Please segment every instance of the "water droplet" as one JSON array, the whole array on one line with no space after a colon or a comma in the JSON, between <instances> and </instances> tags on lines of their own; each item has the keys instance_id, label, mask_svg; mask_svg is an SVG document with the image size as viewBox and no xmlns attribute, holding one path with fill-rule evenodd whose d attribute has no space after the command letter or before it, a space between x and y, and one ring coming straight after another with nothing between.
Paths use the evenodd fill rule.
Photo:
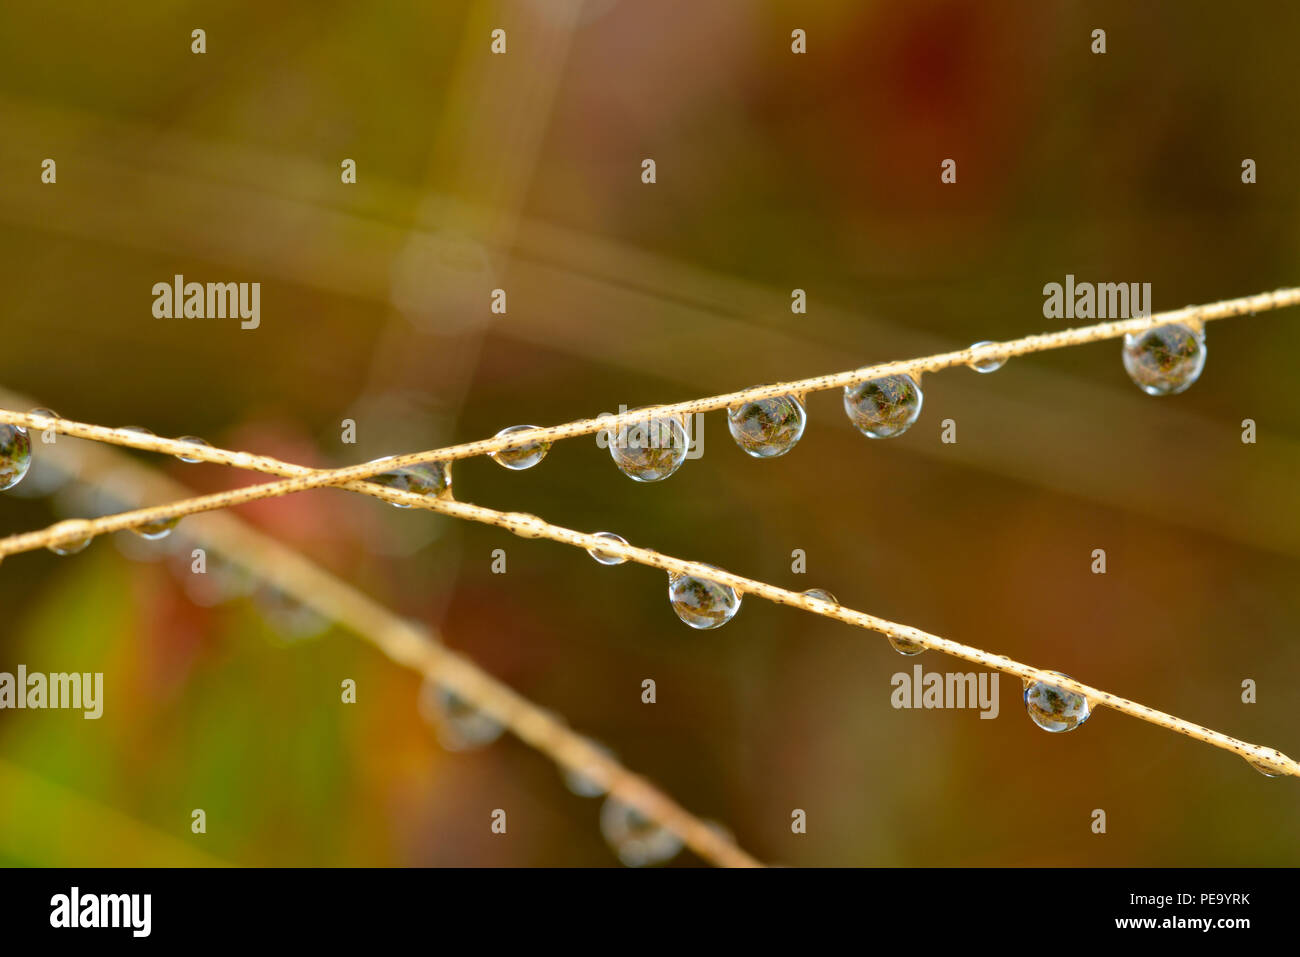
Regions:
<instances>
[{"instance_id":1,"label":"water droplet","mask_svg":"<svg viewBox=\"0 0 1300 957\"><path fill-rule=\"evenodd\" d=\"M752 457L769 458L783 455L792 449L802 436L806 425L806 414L803 404L792 394L746 402L727 410L729 430L733 438L742 450Z\"/></svg>"},{"instance_id":2,"label":"water droplet","mask_svg":"<svg viewBox=\"0 0 1300 957\"><path fill-rule=\"evenodd\" d=\"M50 544L47 549L57 555L66 556L81 552L89 545L93 536L88 534L83 538L74 539L60 544ZM82 519L72 519L52 525L49 531L56 535L77 532L87 527L88 523Z\"/></svg>"},{"instance_id":3,"label":"water droplet","mask_svg":"<svg viewBox=\"0 0 1300 957\"><path fill-rule=\"evenodd\" d=\"M567 788L573 793L580 797L591 798L599 797L607 791L607 784L603 779L603 775L593 765L589 769L585 768L581 770L569 768L564 769L564 780ZM613 752L606 747L594 742L589 742L598 752L611 759L615 758Z\"/></svg>"},{"instance_id":4,"label":"water droplet","mask_svg":"<svg viewBox=\"0 0 1300 957\"><path fill-rule=\"evenodd\" d=\"M531 468L541 462L550 450L551 442L537 441L515 448L490 453L490 458L507 469L519 471ZM498 438L520 432L539 428L531 425L520 425L506 428L495 434Z\"/></svg>"},{"instance_id":5,"label":"water droplet","mask_svg":"<svg viewBox=\"0 0 1300 957\"><path fill-rule=\"evenodd\" d=\"M827 590L819 588L812 588L802 592L802 594L811 597L816 598L829 603L838 605L839 603L835 596Z\"/></svg>"},{"instance_id":6,"label":"water droplet","mask_svg":"<svg viewBox=\"0 0 1300 957\"><path fill-rule=\"evenodd\" d=\"M448 750L461 751L484 747L497 739L505 731L501 724L475 707L455 692L427 678L420 689L418 708L423 718L436 729L440 743Z\"/></svg>"},{"instance_id":7,"label":"water droplet","mask_svg":"<svg viewBox=\"0 0 1300 957\"><path fill-rule=\"evenodd\" d=\"M1073 730L1087 721L1091 713L1090 704L1085 696L1045 682L1031 682L1025 681L1024 700L1029 716L1039 727L1053 733ZM1070 677L1060 672L1050 672L1065 678Z\"/></svg>"},{"instance_id":8,"label":"water droplet","mask_svg":"<svg viewBox=\"0 0 1300 957\"><path fill-rule=\"evenodd\" d=\"M688 452L689 441L682 423L674 418L662 418L633 423L610 435L609 450L614 461L625 474L639 482L656 482L667 478L681 466Z\"/></svg>"},{"instance_id":9,"label":"water droplet","mask_svg":"<svg viewBox=\"0 0 1300 957\"><path fill-rule=\"evenodd\" d=\"M30 468L32 459L30 438L26 430L16 426L6 424L0 426L0 492L14 487L26 476Z\"/></svg>"},{"instance_id":10,"label":"water droplet","mask_svg":"<svg viewBox=\"0 0 1300 957\"><path fill-rule=\"evenodd\" d=\"M149 436L155 436L155 433L151 430L147 428L138 426L126 426L121 428L122 431L127 431Z\"/></svg>"},{"instance_id":11,"label":"water droplet","mask_svg":"<svg viewBox=\"0 0 1300 957\"><path fill-rule=\"evenodd\" d=\"M859 384L846 386L844 390L844 407L851 421L862 433L872 438L885 438L898 435L906 431L918 418L923 404L923 394L917 382L910 375L898 374L865 381Z\"/></svg>"},{"instance_id":12,"label":"water droplet","mask_svg":"<svg viewBox=\"0 0 1300 957\"><path fill-rule=\"evenodd\" d=\"M1281 773L1266 765L1246 757L1247 763L1253 768L1262 774L1267 777L1274 778L1281 776Z\"/></svg>"},{"instance_id":13,"label":"water droplet","mask_svg":"<svg viewBox=\"0 0 1300 957\"><path fill-rule=\"evenodd\" d=\"M423 496L442 497L450 494L452 483L449 462L428 462L403 467L373 477L369 480L389 488L415 493ZM410 508L410 505L394 502L390 503L398 508Z\"/></svg>"},{"instance_id":14,"label":"water droplet","mask_svg":"<svg viewBox=\"0 0 1300 957\"><path fill-rule=\"evenodd\" d=\"M610 566L624 563L628 560L620 556L594 549L587 549L588 554L600 564ZM625 545L629 544L627 540L616 534L604 531L595 533L595 537Z\"/></svg>"},{"instance_id":15,"label":"water droplet","mask_svg":"<svg viewBox=\"0 0 1300 957\"><path fill-rule=\"evenodd\" d=\"M993 358L969 363L969 368L979 373L986 374L999 370L1005 363L1005 358ZM972 344L971 349L975 349L986 346L995 345L994 341L982 340Z\"/></svg>"},{"instance_id":16,"label":"water droplet","mask_svg":"<svg viewBox=\"0 0 1300 957\"><path fill-rule=\"evenodd\" d=\"M180 515L132 527L131 531L143 538L150 541L156 541L167 537L180 521Z\"/></svg>"},{"instance_id":17,"label":"water droplet","mask_svg":"<svg viewBox=\"0 0 1300 957\"><path fill-rule=\"evenodd\" d=\"M601 831L606 840L626 866L637 867L660 863L669 860L681 850L682 842L676 835L646 817L639 811L610 796L601 808L600 823Z\"/></svg>"},{"instance_id":18,"label":"water droplet","mask_svg":"<svg viewBox=\"0 0 1300 957\"><path fill-rule=\"evenodd\" d=\"M716 628L730 621L740 609L741 597L732 587L694 576L669 573L669 602L681 620L693 628L703 630Z\"/></svg>"},{"instance_id":19,"label":"water droplet","mask_svg":"<svg viewBox=\"0 0 1300 957\"><path fill-rule=\"evenodd\" d=\"M912 656L920 654L926 650L925 646L911 640L890 635L885 635L889 643L898 653L907 656Z\"/></svg>"},{"instance_id":20,"label":"water droplet","mask_svg":"<svg viewBox=\"0 0 1300 957\"><path fill-rule=\"evenodd\" d=\"M176 441L207 448L211 448L210 443L199 437L186 435L179 438ZM194 464L204 461L200 458L189 457L184 454L177 454L176 458L185 463Z\"/></svg>"},{"instance_id":21,"label":"water droplet","mask_svg":"<svg viewBox=\"0 0 1300 957\"><path fill-rule=\"evenodd\" d=\"M43 416L52 419L57 419L61 418L57 413L50 409L43 407L38 407L30 410L28 414L35 416Z\"/></svg>"},{"instance_id":22,"label":"water droplet","mask_svg":"<svg viewBox=\"0 0 1300 957\"><path fill-rule=\"evenodd\" d=\"M1206 358L1205 331L1177 323L1154 327L1140 333L1125 335L1123 347L1123 364L1130 378L1146 393L1154 396L1178 394L1190 387L1200 377Z\"/></svg>"}]
</instances>

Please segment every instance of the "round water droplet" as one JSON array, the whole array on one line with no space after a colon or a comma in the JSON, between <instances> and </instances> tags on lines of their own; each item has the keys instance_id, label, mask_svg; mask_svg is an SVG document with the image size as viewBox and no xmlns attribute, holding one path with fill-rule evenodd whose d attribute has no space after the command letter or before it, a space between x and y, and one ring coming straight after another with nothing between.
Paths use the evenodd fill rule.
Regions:
<instances>
[{"instance_id":1,"label":"round water droplet","mask_svg":"<svg viewBox=\"0 0 1300 957\"><path fill-rule=\"evenodd\" d=\"M143 538L150 541L156 541L167 537L180 521L180 516L167 518L133 527L131 531Z\"/></svg>"},{"instance_id":2,"label":"round water droplet","mask_svg":"<svg viewBox=\"0 0 1300 957\"><path fill-rule=\"evenodd\" d=\"M538 441L516 448L490 453L490 458L507 469L514 470L523 470L531 468L541 462L550 450L551 442ZM506 428L497 433L495 437L501 437L538 428L530 425L520 425Z\"/></svg>"},{"instance_id":3,"label":"round water droplet","mask_svg":"<svg viewBox=\"0 0 1300 957\"><path fill-rule=\"evenodd\" d=\"M639 482L655 482L665 479L674 473L685 460L689 443L683 424L675 418L662 418L633 423L610 435L609 450L614 461L625 474Z\"/></svg>"},{"instance_id":4,"label":"round water droplet","mask_svg":"<svg viewBox=\"0 0 1300 957\"><path fill-rule=\"evenodd\" d=\"M372 477L371 481L389 488L410 492L424 496L442 497L450 494L452 482L449 462L428 462L404 467ZM410 505L395 502L389 503L398 508L410 508Z\"/></svg>"},{"instance_id":5,"label":"round water droplet","mask_svg":"<svg viewBox=\"0 0 1300 957\"><path fill-rule=\"evenodd\" d=\"M1281 776L1281 773L1266 765L1251 759L1247 758L1247 763L1253 768L1262 774L1267 777L1274 778Z\"/></svg>"},{"instance_id":6,"label":"round water droplet","mask_svg":"<svg viewBox=\"0 0 1300 957\"><path fill-rule=\"evenodd\" d=\"M149 436L153 436L156 434L153 431L147 428L139 426L126 426L121 428L122 431L127 431Z\"/></svg>"},{"instance_id":7,"label":"round water droplet","mask_svg":"<svg viewBox=\"0 0 1300 957\"><path fill-rule=\"evenodd\" d=\"M853 425L870 438L885 438L902 434L918 419L923 403L923 394L917 382L910 375L898 374L865 381L859 384L846 386L844 390L844 407Z\"/></svg>"},{"instance_id":8,"label":"round water droplet","mask_svg":"<svg viewBox=\"0 0 1300 957\"><path fill-rule=\"evenodd\" d=\"M176 441L207 448L211 448L210 443L199 437L186 435L179 438ZM185 463L192 464L204 461L200 458L189 457L184 454L177 454L176 458Z\"/></svg>"},{"instance_id":9,"label":"round water droplet","mask_svg":"<svg viewBox=\"0 0 1300 957\"><path fill-rule=\"evenodd\" d=\"M1073 730L1087 721L1091 713L1090 704L1085 696L1049 683L1039 682L1025 682L1024 699L1029 716L1039 727L1053 733ZM1065 678L1070 677L1060 672L1051 672Z\"/></svg>"},{"instance_id":10,"label":"round water droplet","mask_svg":"<svg viewBox=\"0 0 1300 957\"><path fill-rule=\"evenodd\" d=\"M794 395L785 395L743 403L727 410L729 429L733 438L743 451L752 457L769 458L783 455L792 449L804 433L806 422L804 405Z\"/></svg>"},{"instance_id":11,"label":"round water droplet","mask_svg":"<svg viewBox=\"0 0 1300 957\"><path fill-rule=\"evenodd\" d=\"M998 370L1004 366L1006 360L1003 358L994 358L981 361L970 362L968 367L979 373L987 374ZM993 341L983 340L972 344L970 348L974 349L995 344Z\"/></svg>"},{"instance_id":12,"label":"round water droplet","mask_svg":"<svg viewBox=\"0 0 1300 957\"><path fill-rule=\"evenodd\" d=\"M1123 364L1130 378L1147 394L1155 396L1178 394L1190 387L1200 376L1206 360L1206 349L1204 331L1175 323L1155 327L1140 333L1126 335L1123 344Z\"/></svg>"},{"instance_id":13,"label":"round water droplet","mask_svg":"<svg viewBox=\"0 0 1300 957\"><path fill-rule=\"evenodd\" d=\"M601 772L593 765L589 769L585 768L581 770L570 768L564 769L564 780L567 788L573 793L580 797L591 798L599 797L607 791L607 784L604 780ZM609 758L614 759L614 753L606 747L594 742L589 742L599 752Z\"/></svg>"},{"instance_id":14,"label":"round water droplet","mask_svg":"<svg viewBox=\"0 0 1300 957\"><path fill-rule=\"evenodd\" d=\"M504 731L503 726L491 717L485 714L455 692L427 678L420 689L418 708L422 717L435 728L440 742L447 750L460 751L484 747L497 739Z\"/></svg>"},{"instance_id":15,"label":"round water droplet","mask_svg":"<svg viewBox=\"0 0 1300 957\"><path fill-rule=\"evenodd\" d=\"M670 603L681 620L693 628L703 630L717 628L731 620L739 610L742 597L731 587L698 577L670 573L669 592Z\"/></svg>"},{"instance_id":16,"label":"round water droplet","mask_svg":"<svg viewBox=\"0 0 1300 957\"><path fill-rule=\"evenodd\" d=\"M926 650L925 646L911 640L890 635L885 635L889 643L898 653L907 656L912 656L920 654Z\"/></svg>"},{"instance_id":17,"label":"round water droplet","mask_svg":"<svg viewBox=\"0 0 1300 957\"><path fill-rule=\"evenodd\" d=\"M811 597L816 598L829 603L838 605L839 603L835 596L827 590L819 588L812 588L802 592L802 594Z\"/></svg>"},{"instance_id":18,"label":"round water droplet","mask_svg":"<svg viewBox=\"0 0 1300 957\"><path fill-rule=\"evenodd\" d=\"M625 865L632 867L640 867L664 862L675 856L681 849L682 843L676 835L646 817L642 813L610 796L601 808L600 826L603 836Z\"/></svg>"},{"instance_id":19,"label":"round water droplet","mask_svg":"<svg viewBox=\"0 0 1300 957\"><path fill-rule=\"evenodd\" d=\"M91 542L92 536L88 534L84 537L72 539L61 544L51 544L47 548L56 555L66 556L78 553L85 549ZM81 519L73 519L58 523L49 530L56 535L78 532L87 527L88 523Z\"/></svg>"},{"instance_id":20,"label":"round water droplet","mask_svg":"<svg viewBox=\"0 0 1300 957\"><path fill-rule=\"evenodd\" d=\"M610 566L624 563L628 560L620 556L602 551L598 549L587 549L588 554L600 564ZM627 540L616 534L604 531L595 533L595 537L625 545L629 544Z\"/></svg>"},{"instance_id":21,"label":"round water droplet","mask_svg":"<svg viewBox=\"0 0 1300 957\"><path fill-rule=\"evenodd\" d=\"M14 487L26 476L30 468L32 459L30 438L26 430L16 426L0 424L0 492Z\"/></svg>"}]
</instances>

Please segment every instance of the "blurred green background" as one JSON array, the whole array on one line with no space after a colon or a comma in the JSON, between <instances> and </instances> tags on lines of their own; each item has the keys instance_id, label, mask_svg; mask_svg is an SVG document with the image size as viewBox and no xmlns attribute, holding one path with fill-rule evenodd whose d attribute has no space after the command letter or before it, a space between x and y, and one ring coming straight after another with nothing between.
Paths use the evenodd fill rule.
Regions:
<instances>
[{"instance_id":1,"label":"blurred green background","mask_svg":"<svg viewBox=\"0 0 1300 957\"><path fill-rule=\"evenodd\" d=\"M1151 282L1157 310L1295 284L1299 246L1295 4L852 2L518 0L498 3L10 3L0 13L0 280L5 290L0 385L73 419L186 434L311 465L340 464L593 415L1060 328L1041 314L1045 282ZM829 587L845 604L1048 668L1237 736L1298 755L1300 406L1294 385L1300 314L1293 310L1211 324L1205 375L1186 395L1150 399L1126 379L1114 341L1015 360L990 377L959 369L926 377L923 417L906 436L872 443L851 429L835 393L810 397L808 434L788 457L757 462L736 449L718 412L705 419L703 456L657 486L629 482L590 438L560 443L538 469L516 475L479 459L456 466L457 497L598 531L792 588ZM1001 716L891 708L895 671L969 669L935 654L904 660L879 637L752 599L725 629L692 633L670 611L660 571L599 567L579 551L325 490L239 510L242 517L303 551L597 739L762 859L798 865L1293 865L1300 862L1296 782L1267 779L1231 755L1105 710L1074 735L1049 736L1027 721L1014 680L1001 680ZM78 556L14 555L0 566L0 670L105 671L105 715L0 710L0 859L9 864L614 865L597 827L598 804L568 793L551 763L510 737L476 753L445 753L415 710L419 681L343 630L301 627L244 595L197 594L184 558L105 539ZM261 281L262 324L153 318L151 285L179 273L194 281ZM0 532L111 508L96 470L63 485L41 466L0 503ZM249 481L219 469L136 455L201 491ZM508 835L489 833L492 808L509 811ZM357 679L358 704L339 704L339 681ZM492 29L507 30L508 54L489 54ZM791 289L807 290L808 314L790 314ZM1107 549L1109 573L1090 574L1092 549ZM508 313L488 312L494 287L508 290ZM791 29L807 30L808 54L790 53ZM207 834L190 834L190 810L206 809ZM807 810L808 834L791 834L791 809ZM58 161L56 186L39 182L44 157ZM958 161L956 185L939 183L942 159ZM207 30L207 54L190 53L192 29ZM1107 30L1107 54L1090 53L1092 29ZM1242 419L1258 422L1258 444L1240 442ZM640 703L645 677L657 680L659 703ZM508 573L491 574L492 549L506 549ZM340 443L343 419L357 421L358 444ZM1258 704L1240 702L1245 678L1259 682ZM958 442L940 443L942 419L956 419ZM657 160L657 184L640 182L643 158ZM1240 182L1245 157L1258 162L1258 184ZM1090 832L1092 809L1107 811L1108 833ZM344 158L357 161L357 184L339 182ZM794 548L807 552L807 575L791 573Z\"/></svg>"}]
</instances>

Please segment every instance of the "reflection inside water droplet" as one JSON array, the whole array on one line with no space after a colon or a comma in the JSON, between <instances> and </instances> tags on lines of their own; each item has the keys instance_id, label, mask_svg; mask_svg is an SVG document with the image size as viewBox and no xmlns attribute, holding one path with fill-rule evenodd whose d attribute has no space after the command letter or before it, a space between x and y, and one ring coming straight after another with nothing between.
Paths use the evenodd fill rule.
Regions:
<instances>
[{"instance_id":1,"label":"reflection inside water droplet","mask_svg":"<svg viewBox=\"0 0 1300 957\"><path fill-rule=\"evenodd\" d=\"M682 843L676 835L645 817L642 813L614 798L606 798L601 810L600 825L602 834L624 864L630 867L639 867L665 862L681 851Z\"/></svg>"},{"instance_id":2,"label":"reflection inside water droplet","mask_svg":"<svg viewBox=\"0 0 1300 957\"><path fill-rule=\"evenodd\" d=\"M1091 713L1090 704L1085 696L1046 682L1025 682L1024 699L1027 711L1034 723L1045 730L1055 733L1073 730L1087 721ZM1060 672L1050 672L1064 678L1070 677Z\"/></svg>"},{"instance_id":3,"label":"reflection inside water droplet","mask_svg":"<svg viewBox=\"0 0 1300 957\"><path fill-rule=\"evenodd\" d=\"M210 444L202 438L195 436L183 436L176 440L197 446L211 448ZM176 458L185 463L192 464L204 461L201 458L189 457L184 454L177 454Z\"/></svg>"},{"instance_id":4,"label":"reflection inside water droplet","mask_svg":"<svg viewBox=\"0 0 1300 957\"><path fill-rule=\"evenodd\" d=\"M689 450L689 440L683 425L674 417L634 422L609 435L609 452L620 470L638 482L650 483L660 481L672 475L683 463Z\"/></svg>"},{"instance_id":5,"label":"reflection inside water droplet","mask_svg":"<svg viewBox=\"0 0 1300 957\"><path fill-rule=\"evenodd\" d=\"M852 423L865 435L872 438L885 438L899 435L909 429L919 416L923 403L923 394L917 382L909 375L899 374L868 380L859 384L845 386L843 399L846 412Z\"/></svg>"},{"instance_id":6,"label":"reflection inside water droplet","mask_svg":"<svg viewBox=\"0 0 1300 957\"><path fill-rule=\"evenodd\" d=\"M984 374L990 373L999 370L1005 363L1005 358L992 358L981 361L974 361L969 363L969 367L975 371ZM972 344L971 349L977 349L982 347L994 345L994 342L987 340L982 340Z\"/></svg>"},{"instance_id":7,"label":"reflection inside water droplet","mask_svg":"<svg viewBox=\"0 0 1300 957\"><path fill-rule=\"evenodd\" d=\"M587 550L588 554L600 564L608 566L620 565L628 560L623 557L593 548ZM625 545L629 544L625 539L614 533L602 531L595 533L595 537Z\"/></svg>"},{"instance_id":8,"label":"reflection inside water droplet","mask_svg":"<svg viewBox=\"0 0 1300 957\"><path fill-rule=\"evenodd\" d=\"M1206 360L1206 350L1204 332L1179 323L1153 327L1141 333L1125 335L1123 347L1123 364L1131 379L1147 394L1157 396L1178 394L1190 387L1200 376Z\"/></svg>"},{"instance_id":9,"label":"reflection inside water droplet","mask_svg":"<svg viewBox=\"0 0 1300 957\"><path fill-rule=\"evenodd\" d=\"M31 466L32 459L30 438L26 430L16 426L6 424L0 426L0 491L7 490L17 485L27 474Z\"/></svg>"},{"instance_id":10,"label":"reflection inside water droplet","mask_svg":"<svg viewBox=\"0 0 1300 957\"><path fill-rule=\"evenodd\" d=\"M131 531L142 538L152 541L163 539L168 536L180 521L180 516L169 518L147 523L133 527Z\"/></svg>"},{"instance_id":11,"label":"reflection inside water droplet","mask_svg":"<svg viewBox=\"0 0 1300 957\"><path fill-rule=\"evenodd\" d=\"M403 467L372 477L369 481L394 489L424 496L442 497L450 494L452 483L449 462L428 462ZM396 508L409 508L412 506L404 503L390 502Z\"/></svg>"},{"instance_id":12,"label":"reflection inside water droplet","mask_svg":"<svg viewBox=\"0 0 1300 957\"><path fill-rule=\"evenodd\" d=\"M550 448L550 442L538 441L515 448L490 453L490 458L507 469L518 471L532 468L544 459ZM530 425L520 425L506 428L495 434L499 438L520 432L532 430L539 427Z\"/></svg>"},{"instance_id":13,"label":"reflection inside water droplet","mask_svg":"<svg viewBox=\"0 0 1300 957\"><path fill-rule=\"evenodd\" d=\"M792 394L747 402L727 410L729 432L740 448L752 457L769 458L784 455L794 447L802 436L806 425L806 414L803 404Z\"/></svg>"},{"instance_id":14,"label":"reflection inside water droplet","mask_svg":"<svg viewBox=\"0 0 1300 957\"><path fill-rule=\"evenodd\" d=\"M484 747L499 738L504 730L502 725L453 691L431 680L426 678L421 687L418 704L420 715L434 728L443 747L452 751L463 751Z\"/></svg>"},{"instance_id":15,"label":"reflection inside water droplet","mask_svg":"<svg viewBox=\"0 0 1300 957\"><path fill-rule=\"evenodd\" d=\"M741 597L732 587L698 577L670 573L669 592L670 603L681 620L693 628L703 630L716 628L730 621L740 609Z\"/></svg>"}]
</instances>

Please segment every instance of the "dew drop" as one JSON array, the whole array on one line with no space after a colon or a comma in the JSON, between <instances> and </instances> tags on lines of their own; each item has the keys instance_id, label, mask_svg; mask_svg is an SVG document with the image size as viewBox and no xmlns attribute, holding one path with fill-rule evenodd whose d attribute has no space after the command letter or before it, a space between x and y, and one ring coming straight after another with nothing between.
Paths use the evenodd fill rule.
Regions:
<instances>
[{"instance_id":1,"label":"dew drop","mask_svg":"<svg viewBox=\"0 0 1300 957\"><path fill-rule=\"evenodd\" d=\"M504 730L501 724L475 707L455 692L438 683L426 678L419 693L418 708L422 718L435 728L440 742L446 750L457 751L470 750L487 746L500 737Z\"/></svg>"},{"instance_id":2,"label":"dew drop","mask_svg":"<svg viewBox=\"0 0 1300 957\"><path fill-rule=\"evenodd\" d=\"M1247 758L1246 761L1250 766L1262 774L1267 777L1274 778L1281 776L1281 773L1262 763Z\"/></svg>"},{"instance_id":3,"label":"dew drop","mask_svg":"<svg viewBox=\"0 0 1300 957\"><path fill-rule=\"evenodd\" d=\"M594 549L587 549L588 554L601 565L611 566L625 563L627 559L617 555ZM625 545L629 544L627 540L616 534L602 531L594 533L595 537Z\"/></svg>"},{"instance_id":4,"label":"dew drop","mask_svg":"<svg viewBox=\"0 0 1300 957\"><path fill-rule=\"evenodd\" d=\"M827 590L820 588L812 588L802 592L803 595L819 599L829 603L838 605L839 603L835 596Z\"/></svg>"},{"instance_id":5,"label":"dew drop","mask_svg":"<svg viewBox=\"0 0 1300 957\"><path fill-rule=\"evenodd\" d=\"M160 540L167 537L180 521L180 515L170 518L164 519L132 527L131 531L142 538L151 541Z\"/></svg>"},{"instance_id":6,"label":"dew drop","mask_svg":"<svg viewBox=\"0 0 1300 957\"><path fill-rule=\"evenodd\" d=\"M30 438L26 430L15 425L0 425L0 491L7 490L17 485L27 474L30 468L32 459Z\"/></svg>"},{"instance_id":7,"label":"dew drop","mask_svg":"<svg viewBox=\"0 0 1300 957\"><path fill-rule=\"evenodd\" d=\"M902 434L918 419L923 403L923 394L917 382L910 375L898 374L874 379L844 387L844 408L855 427L870 438L885 438Z\"/></svg>"},{"instance_id":8,"label":"dew drop","mask_svg":"<svg viewBox=\"0 0 1300 957\"><path fill-rule=\"evenodd\" d=\"M1147 394L1155 396L1179 394L1190 387L1200 376L1206 360L1205 332L1180 323L1173 323L1152 328L1140 333L1126 335L1123 344L1123 364L1130 378Z\"/></svg>"},{"instance_id":9,"label":"dew drop","mask_svg":"<svg viewBox=\"0 0 1300 957\"><path fill-rule=\"evenodd\" d=\"M50 544L47 549L57 555L66 556L82 552L90 543L93 536L87 535L83 538L75 539L59 544ZM89 524L84 520L78 519L72 519L52 525L49 532L57 535L79 531Z\"/></svg>"},{"instance_id":10,"label":"dew drop","mask_svg":"<svg viewBox=\"0 0 1300 957\"><path fill-rule=\"evenodd\" d=\"M139 426L126 426L121 428L122 431L127 431L149 436L155 436L155 433L151 430L147 428Z\"/></svg>"},{"instance_id":11,"label":"dew drop","mask_svg":"<svg viewBox=\"0 0 1300 957\"><path fill-rule=\"evenodd\" d=\"M637 481L646 483L660 481L670 476L681 466L687 455L689 442L683 425L676 418L664 418L636 422L610 435L609 450L617 466L627 475Z\"/></svg>"},{"instance_id":12,"label":"dew drop","mask_svg":"<svg viewBox=\"0 0 1300 957\"><path fill-rule=\"evenodd\" d=\"M1090 705L1086 697L1055 685L1039 681L1033 682L1025 681L1024 700L1029 716L1040 728L1055 733L1073 730L1087 721L1091 713ZM1050 672L1065 678L1070 677L1060 672Z\"/></svg>"},{"instance_id":13,"label":"dew drop","mask_svg":"<svg viewBox=\"0 0 1300 957\"><path fill-rule=\"evenodd\" d=\"M601 832L622 863L630 867L640 867L664 862L675 856L681 849L682 843L676 835L646 817L639 811L610 796L602 806L600 818Z\"/></svg>"},{"instance_id":14,"label":"dew drop","mask_svg":"<svg viewBox=\"0 0 1300 957\"><path fill-rule=\"evenodd\" d=\"M389 488L410 492L424 496L443 497L450 493L452 484L450 468L450 464L445 462L429 462L402 467L393 471L374 476L369 480ZM390 503L398 508L410 508L410 505L394 502Z\"/></svg>"},{"instance_id":15,"label":"dew drop","mask_svg":"<svg viewBox=\"0 0 1300 957\"><path fill-rule=\"evenodd\" d=\"M693 628L703 630L716 628L730 621L740 609L741 597L732 587L694 576L669 573L669 601L681 620Z\"/></svg>"},{"instance_id":16,"label":"dew drop","mask_svg":"<svg viewBox=\"0 0 1300 957\"><path fill-rule=\"evenodd\" d=\"M210 443L199 437L186 435L179 438L176 441L207 448L211 448ZM203 461L201 458L189 457L184 454L177 454L176 458L185 463L190 464L194 464Z\"/></svg>"},{"instance_id":17,"label":"dew drop","mask_svg":"<svg viewBox=\"0 0 1300 957\"><path fill-rule=\"evenodd\" d=\"M792 394L746 402L727 410L729 431L739 447L750 456L758 458L771 458L783 455L792 449L802 436L806 425L806 414L803 404Z\"/></svg>"},{"instance_id":18,"label":"dew drop","mask_svg":"<svg viewBox=\"0 0 1300 957\"><path fill-rule=\"evenodd\" d=\"M551 442L539 441L516 448L497 451L490 454L490 458L498 464L508 469L517 471L531 468L541 462L550 450ZM498 438L539 427L530 425L520 425L506 428L495 434Z\"/></svg>"},{"instance_id":19,"label":"dew drop","mask_svg":"<svg viewBox=\"0 0 1300 957\"><path fill-rule=\"evenodd\" d=\"M28 414L35 416L43 416L52 419L57 419L61 418L57 413L50 409L43 407L38 407L30 410Z\"/></svg>"},{"instance_id":20,"label":"dew drop","mask_svg":"<svg viewBox=\"0 0 1300 957\"><path fill-rule=\"evenodd\" d=\"M911 640L891 635L886 635L887 640L891 646L899 653L906 656L912 656L920 654L926 650L925 646Z\"/></svg>"},{"instance_id":21,"label":"dew drop","mask_svg":"<svg viewBox=\"0 0 1300 957\"><path fill-rule=\"evenodd\" d=\"M968 363L970 368L979 373L985 374L997 371L1002 368L1006 361L1005 358L992 358L986 360ZM971 349L975 349L986 346L995 345L994 341L982 340L972 344Z\"/></svg>"},{"instance_id":22,"label":"dew drop","mask_svg":"<svg viewBox=\"0 0 1300 957\"><path fill-rule=\"evenodd\" d=\"M564 773L564 780L567 788L577 796L587 798L594 798L602 795L608 790L607 783L603 780L603 776L594 765L581 769L565 768ZM613 759L614 755L612 751L606 747L594 742L587 742L604 756Z\"/></svg>"}]
</instances>

